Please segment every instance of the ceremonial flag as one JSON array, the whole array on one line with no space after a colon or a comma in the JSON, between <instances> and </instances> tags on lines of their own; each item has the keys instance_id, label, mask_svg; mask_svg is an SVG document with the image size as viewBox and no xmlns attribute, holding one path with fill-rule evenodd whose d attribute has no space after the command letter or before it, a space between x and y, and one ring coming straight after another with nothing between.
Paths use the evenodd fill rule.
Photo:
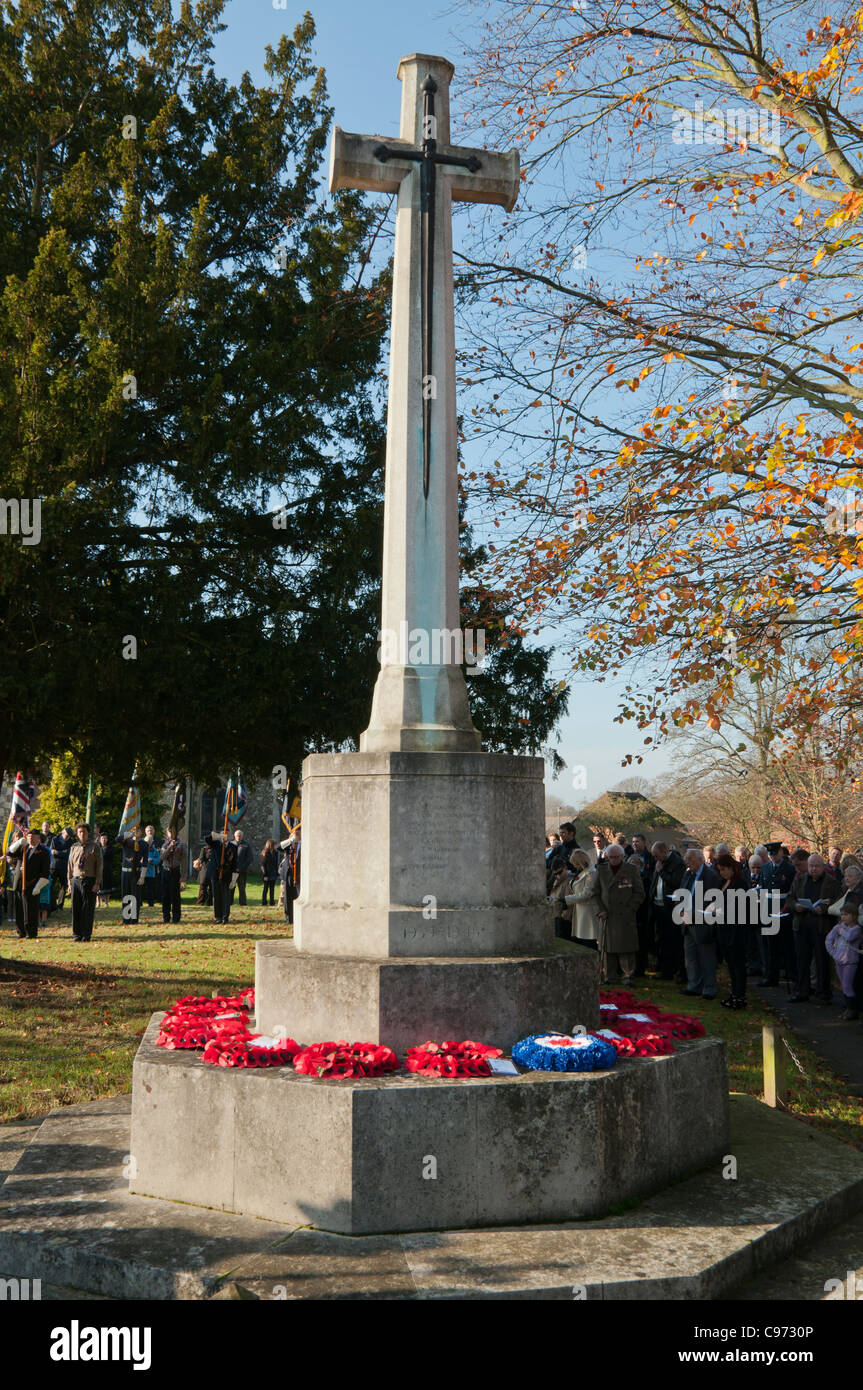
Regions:
<instances>
[{"instance_id":1,"label":"ceremonial flag","mask_svg":"<svg viewBox=\"0 0 863 1390\"><path fill-rule=\"evenodd\" d=\"M186 804L186 789L184 781L179 781L175 788L173 804L169 827L170 838L177 839L180 831L185 826Z\"/></svg>"},{"instance_id":2,"label":"ceremonial flag","mask_svg":"<svg viewBox=\"0 0 863 1390\"><path fill-rule=\"evenodd\" d=\"M233 825L237 825L246 813L248 802L248 795L238 768L235 788L233 779L229 779L226 791L226 798L225 805L226 817Z\"/></svg>"},{"instance_id":3,"label":"ceremonial flag","mask_svg":"<svg viewBox=\"0 0 863 1390\"><path fill-rule=\"evenodd\" d=\"M137 838L141 820L141 802L139 789L135 784L135 778L137 774L137 764L136 766L118 831L118 837L131 836Z\"/></svg>"},{"instance_id":4,"label":"ceremonial flag","mask_svg":"<svg viewBox=\"0 0 863 1390\"><path fill-rule=\"evenodd\" d=\"M2 842L2 855L0 855L0 884L5 877L6 859L6 852L14 832L29 825L31 801L36 788L25 781L22 772L18 771L13 789L11 807Z\"/></svg>"},{"instance_id":5,"label":"ceremonial flag","mask_svg":"<svg viewBox=\"0 0 863 1390\"><path fill-rule=\"evenodd\" d=\"M291 777L285 790L281 812L281 820L286 829L290 831L294 829L296 822L301 818L301 801L299 788L295 777Z\"/></svg>"},{"instance_id":6,"label":"ceremonial flag","mask_svg":"<svg viewBox=\"0 0 863 1390\"><path fill-rule=\"evenodd\" d=\"M18 821L25 826L29 826L31 799L36 787L25 782L22 772L18 771L13 789L10 816L11 821Z\"/></svg>"},{"instance_id":7,"label":"ceremonial flag","mask_svg":"<svg viewBox=\"0 0 863 1390\"><path fill-rule=\"evenodd\" d=\"M92 827L93 823L93 778L91 774L88 780L88 787L86 808L84 820Z\"/></svg>"}]
</instances>

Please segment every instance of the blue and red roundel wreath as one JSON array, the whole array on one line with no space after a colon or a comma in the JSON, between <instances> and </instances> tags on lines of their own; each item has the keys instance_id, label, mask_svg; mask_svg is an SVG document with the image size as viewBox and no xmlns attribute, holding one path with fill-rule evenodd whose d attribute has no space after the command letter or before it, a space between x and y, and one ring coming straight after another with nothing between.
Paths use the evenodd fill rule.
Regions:
<instances>
[{"instance_id":1,"label":"blue and red roundel wreath","mask_svg":"<svg viewBox=\"0 0 863 1390\"><path fill-rule=\"evenodd\" d=\"M595 1035L585 1034L573 1036L553 1033L528 1036L520 1041L512 1048L512 1060L530 1070L555 1071L572 1071L605 1070L613 1067L617 1059L616 1050L609 1042Z\"/></svg>"},{"instance_id":2,"label":"blue and red roundel wreath","mask_svg":"<svg viewBox=\"0 0 863 1390\"><path fill-rule=\"evenodd\" d=\"M502 1049L470 1040L458 1041L452 1040L439 1043L430 1041L418 1046L408 1049L405 1065L408 1071L434 1077L456 1077L487 1076L491 1074L488 1057L502 1057Z\"/></svg>"}]
</instances>

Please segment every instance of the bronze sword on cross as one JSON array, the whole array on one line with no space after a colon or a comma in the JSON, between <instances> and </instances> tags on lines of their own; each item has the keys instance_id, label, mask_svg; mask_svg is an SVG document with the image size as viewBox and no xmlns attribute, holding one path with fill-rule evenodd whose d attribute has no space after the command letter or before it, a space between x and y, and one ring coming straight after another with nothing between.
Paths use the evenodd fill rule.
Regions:
<instances>
[{"instance_id":1,"label":"bronze sword on cross","mask_svg":"<svg viewBox=\"0 0 863 1390\"><path fill-rule=\"evenodd\" d=\"M473 153L466 158L437 152L437 122L433 98L439 88L430 74L423 83L422 144L420 149L393 149L382 143L375 148L373 156L386 164L392 157L419 162L420 178L422 291L422 393L423 415L423 496L428 499L430 471L431 437L431 409L433 396L433 317L431 309L434 286L434 237L436 165L465 168L475 173L482 167L480 159Z\"/></svg>"},{"instance_id":2,"label":"bronze sword on cross","mask_svg":"<svg viewBox=\"0 0 863 1390\"><path fill-rule=\"evenodd\" d=\"M519 188L519 163L516 151L504 154L449 145L449 82L453 67L447 60L418 54L402 60L398 72L404 83L401 134L397 140L346 133L336 126L332 142L330 190L349 187L399 194L398 229L406 211L418 216L420 351L397 370L406 370L412 393L419 378L422 407L422 497L428 502L434 441L443 438L446 431L432 425L432 403L442 391L440 415L455 411L454 382L449 380L450 357L454 358L451 324L452 312L451 233L440 213L438 170L446 172L446 193L454 200L494 203L512 210ZM419 172L418 206L404 186L411 167ZM401 254L411 255L409 232L401 247L397 230L395 282ZM388 429L394 427L395 402L391 375ZM395 337L397 292L394 287L393 327ZM435 372L434 353L445 372ZM440 278L436 291L436 261Z\"/></svg>"}]
</instances>

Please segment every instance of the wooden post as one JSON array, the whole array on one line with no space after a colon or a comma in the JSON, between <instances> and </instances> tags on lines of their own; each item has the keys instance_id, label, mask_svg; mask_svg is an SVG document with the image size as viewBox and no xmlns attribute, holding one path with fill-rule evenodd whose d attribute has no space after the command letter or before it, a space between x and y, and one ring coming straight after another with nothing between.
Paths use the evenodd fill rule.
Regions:
<instances>
[{"instance_id":1,"label":"wooden post","mask_svg":"<svg viewBox=\"0 0 863 1390\"><path fill-rule=\"evenodd\" d=\"M769 1024L762 1027L763 1051L763 1065L764 1103L774 1108L778 1105L785 1105L787 1097L786 1054L783 1029L780 1024Z\"/></svg>"}]
</instances>

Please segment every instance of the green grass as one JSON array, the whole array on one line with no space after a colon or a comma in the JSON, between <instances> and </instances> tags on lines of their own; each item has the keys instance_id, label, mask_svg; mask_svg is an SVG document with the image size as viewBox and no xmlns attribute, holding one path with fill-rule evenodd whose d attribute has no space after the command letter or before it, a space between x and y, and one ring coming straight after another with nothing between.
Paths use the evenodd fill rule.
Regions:
<instances>
[{"instance_id":1,"label":"green grass","mask_svg":"<svg viewBox=\"0 0 863 1390\"><path fill-rule=\"evenodd\" d=\"M214 924L211 909L193 906L198 890L189 886L183 896L183 917L180 925L163 925L160 907L144 907L138 925L123 924L117 903L97 910L92 941L83 945L72 940L70 908L52 916L35 941L20 941L8 921L0 929L0 1122L42 1115L52 1108L129 1091L132 1064L138 1043L152 1013L185 994L231 993L254 982L255 941L289 935L281 907L260 907L260 886L250 891L248 907L233 906L228 927Z\"/></svg>"},{"instance_id":2,"label":"green grass","mask_svg":"<svg viewBox=\"0 0 863 1390\"><path fill-rule=\"evenodd\" d=\"M144 908L138 926L123 924L117 906L98 910L93 940L85 945L72 941L69 908L53 918L36 941L20 942L7 922L0 931L0 1122L43 1115L51 1108L129 1091L134 1054L151 1014L184 994L230 993L254 981L255 941L289 935L281 909L259 906L260 888L252 890L247 908L234 907L228 927L215 925L211 909L193 906L197 890L190 887L184 895L183 920L178 926L163 926L160 908ZM704 1020L708 1033L727 1039L731 1089L761 1096L761 1026L776 1017L753 990L748 1011L728 1012L713 1002L681 998L676 984L649 979L635 988L636 997L653 1000L669 1010L694 1014ZM863 1148L863 1101L851 1094L840 1078L797 1037L789 1035L807 1076L803 1077L791 1061L789 1111L846 1142ZM849 1024L849 1035L860 1026Z\"/></svg>"}]
</instances>

